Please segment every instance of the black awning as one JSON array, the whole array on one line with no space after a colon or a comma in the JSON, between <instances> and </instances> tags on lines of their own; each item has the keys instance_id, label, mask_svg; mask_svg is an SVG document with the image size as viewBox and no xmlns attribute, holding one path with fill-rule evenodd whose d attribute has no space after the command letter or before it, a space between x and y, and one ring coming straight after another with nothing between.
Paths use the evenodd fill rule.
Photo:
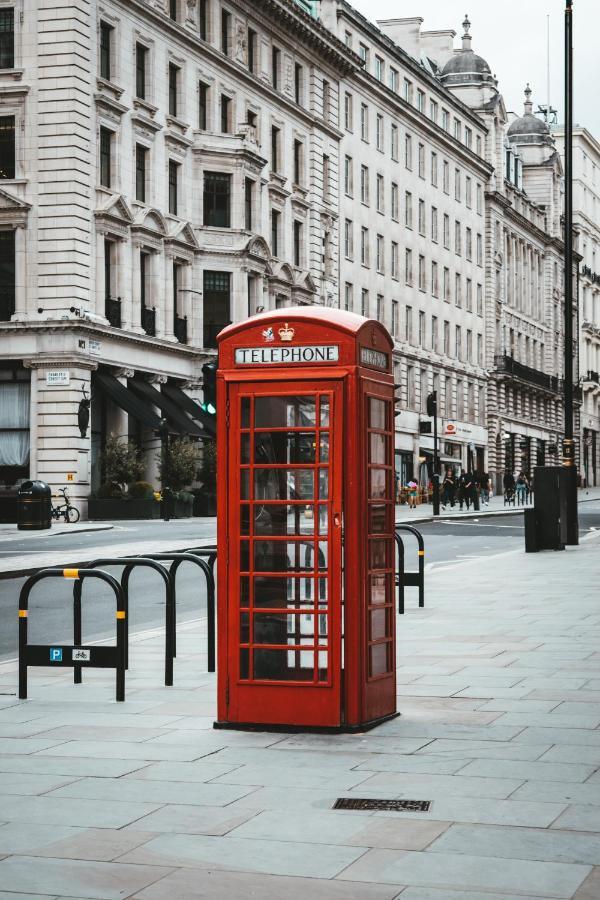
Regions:
<instances>
[{"instance_id":1,"label":"black awning","mask_svg":"<svg viewBox=\"0 0 600 900\"><path fill-rule=\"evenodd\" d=\"M173 400L144 380L134 378L128 381L128 387L139 396L142 402L149 403L161 409L169 422L179 433L196 437L206 437L205 431L188 417Z\"/></svg>"},{"instance_id":2,"label":"black awning","mask_svg":"<svg viewBox=\"0 0 600 900\"><path fill-rule=\"evenodd\" d=\"M151 429L158 430L161 423L160 419L153 410L134 393L122 384L113 375L103 372L96 372L93 376L93 384L97 386L123 410L135 418L142 424Z\"/></svg>"},{"instance_id":3,"label":"black awning","mask_svg":"<svg viewBox=\"0 0 600 900\"><path fill-rule=\"evenodd\" d=\"M200 406L198 402L188 396L184 391L177 387L167 383L162 388L163 393L195 419L201 423L207 436L214 438L216 435L216 416L205 412Z\"/></svg>"}]
</instances>

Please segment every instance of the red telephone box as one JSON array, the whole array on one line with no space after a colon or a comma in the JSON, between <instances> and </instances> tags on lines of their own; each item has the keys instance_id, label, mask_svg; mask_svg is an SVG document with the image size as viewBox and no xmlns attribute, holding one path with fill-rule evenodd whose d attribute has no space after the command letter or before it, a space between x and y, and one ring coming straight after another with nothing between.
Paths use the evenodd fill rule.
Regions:
<instances>
[{"instance_id":1,"label":"red telephone box","mask_svg":"<svg viewBox=\"0 0 600 900\"><path fill-rule=\"evenodd\" d=\"M396 714L394 573L394 393L391 338L382 324L345 311L302 307L269 312L227 327L219 334L218 407L218 720L215 727L280 726L317 729L362 730Z\"/></svg>"}]
</instances>

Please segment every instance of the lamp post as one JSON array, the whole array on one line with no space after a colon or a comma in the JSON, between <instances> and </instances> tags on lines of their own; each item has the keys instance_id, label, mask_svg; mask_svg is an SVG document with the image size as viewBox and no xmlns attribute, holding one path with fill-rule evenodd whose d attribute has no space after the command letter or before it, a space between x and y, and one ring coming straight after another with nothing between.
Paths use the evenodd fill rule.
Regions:
<instances>
[{"instance_id":1,"label":"lamp post","mask_svg":"<svg viewBox=\"0 0 600 900\"><path fill-rule=\"evenodd\" d=\"M573 165L573 42L572 38L573 22L573 0L566 0L565 15L565 180L564 245L565 292L564 301L564 414L563 464L566 505L566 527L563 532L565 543L571 545L578 544L577 473L575 458L574 427L573 338Z\"/></svg>"},{"instance_id":2,"label":"lamp post","mask_svg":"<svg viewBox=\"0 0 600 900\"><path fill-rule=\"evenodd\" d=\"M439 516L440 512L440 486L439 481L440 477L439 468L438 436L437 417L437 391L433 390L427 397L427 412L429 416L433 418L433 441L434 445L433 452L433 476L432 480L433 488L433 495L432 499L433 511L433 516Z\"/></svg>"}]
</instances>

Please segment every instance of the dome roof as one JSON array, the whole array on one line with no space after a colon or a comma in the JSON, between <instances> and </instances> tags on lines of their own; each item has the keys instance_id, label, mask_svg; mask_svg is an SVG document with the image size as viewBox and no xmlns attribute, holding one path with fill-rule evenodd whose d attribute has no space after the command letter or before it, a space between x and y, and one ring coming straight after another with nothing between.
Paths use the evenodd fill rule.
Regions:
<instances>
[{"instance_id":1,"label":"dome roof","mask_svg":"<svg viewBox=\"0 0 600 900\"><path fill-rule=\"evenodd\" d=\"M550 137L550 131L546 122L533 114L533 105L530 99L532 93L528 83L525 90L525 97L524 112L522 116L514 119L508 128L507 135L510 141L521 143L535 143L546 142Z\"/></svg>"},{"instance_id":2,"label":"dome roof","mask_svg":"<svg viewBox=\"0 0 600 900\"><path fill-rule=\"evenodd\" d=\"M496 81L486 60L474 52L471 47L471 36L469 32L470 22L466 17L463 23L462 49L456 52L446 63L441 72L441 79L447 87L469 84L489 84L496 87Z\"/></svg>"}]
</instances>

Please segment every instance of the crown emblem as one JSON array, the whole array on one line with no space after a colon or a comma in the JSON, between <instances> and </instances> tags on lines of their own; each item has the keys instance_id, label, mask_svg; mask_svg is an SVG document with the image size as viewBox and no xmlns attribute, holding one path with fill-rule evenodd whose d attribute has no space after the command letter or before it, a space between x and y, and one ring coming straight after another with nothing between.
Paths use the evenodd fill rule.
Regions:
<instances>
[{"instance_id":1,"label":"crown emblem","mask_svg":"<svg viewBox=\"0 0 600 900\"><path fill-rule=\"evenodd\" d=\"M284 326L280 328L278 332L280 337L281 341L292 341L295 333L294 329L288 326L287 321Z\"/></svg>"}]
</instances>

